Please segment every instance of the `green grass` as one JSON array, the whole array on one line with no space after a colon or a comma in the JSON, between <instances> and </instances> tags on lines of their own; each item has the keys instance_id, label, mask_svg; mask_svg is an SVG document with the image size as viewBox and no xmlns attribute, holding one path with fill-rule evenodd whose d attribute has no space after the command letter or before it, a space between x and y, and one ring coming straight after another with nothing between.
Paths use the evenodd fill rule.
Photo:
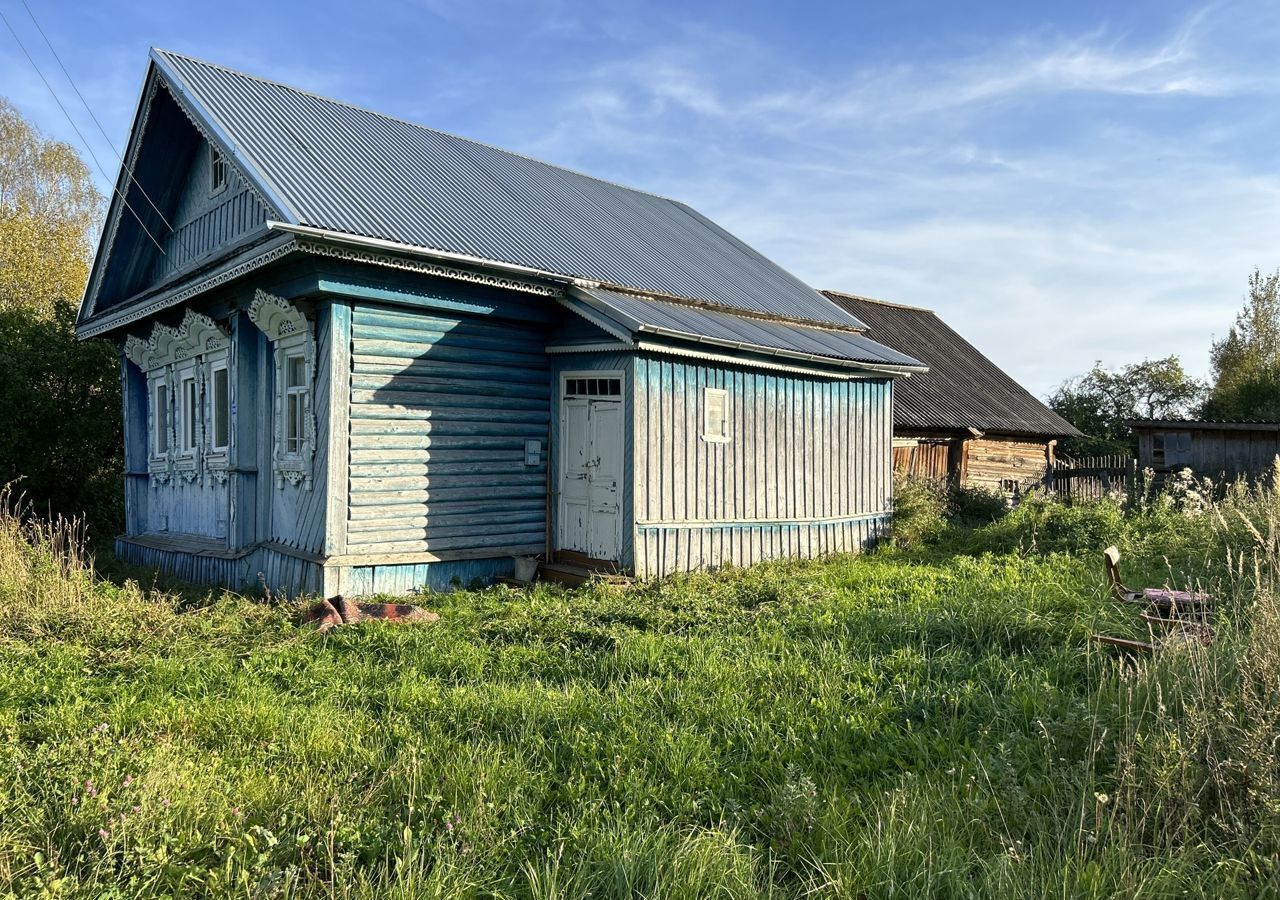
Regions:
<instances>
[{"instance_id":1,"label":"green grass","mask_svg":"<svg viewBox=\"0 0 1280 900\"><path fill-rule=\"evenodd\" d=\"M341 628L324 637L294 625L295 610L231 595L146 591L57 564L56 540L0 522L0 892L45 896L691 897L964 897L1257 896L1275 885L1271 849L1229 824L1217 827L1166 801L1184 790L1176 764L1188 736L1158 688L1184 671L1174 653L1136 673L1088 639L1092 630L1138 634L1132 616L1107 601L1095 550L1114 539L1124 542L1132 567L1168 579L1164 550L1178 549L1188 570L1217 552L1203 520L1189 528L1168 512L1137 525L1118 513L1031 510L980 531L956 532L928 550L777 564L677 579L625 593L603 585L575 591L493 589L429 597L439 623Z\"/></svg>"}]
</instances>

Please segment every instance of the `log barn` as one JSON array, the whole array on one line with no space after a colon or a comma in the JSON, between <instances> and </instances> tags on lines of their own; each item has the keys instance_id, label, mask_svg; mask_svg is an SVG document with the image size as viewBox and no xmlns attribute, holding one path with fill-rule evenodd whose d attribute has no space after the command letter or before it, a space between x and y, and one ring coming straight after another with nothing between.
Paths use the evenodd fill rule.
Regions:
<instances>
[{"instance_id":1,"label":"log barn","mask_svg":"<svg viewBox=\"0 0 1280 900\"><path fill-rule=\"evenodd\" d=\"M79 337L112 340L119 347L124 403L126 530L115 544L120 557L195 581L238 587L260 583L282 593L366 594L443 588L511 574L516 557L654 577L701 567L859 550L884 532L891 504L891 413L896 380L926 370L918 360L868 337L864 322L686 205L178 54L155 49L150 56L135 120L78 321Z\"/></svg>"},{"instance_id":2,"label":"log barn","mask_svg":"<svg viewBox=\"0 0 1280 900\"><path fill-rule=\"evenodd\" d=\"M929 371L901 382L895 390L893 453L895 471L914 476L946 478L963 485L980 487L1015 495L1043 479L1060 439L1079 434L1078 430L1026 390L930 310L829 290L824 294L867 325L867 334L919 359L929 367Z\"/></svg>"}]
</instances>

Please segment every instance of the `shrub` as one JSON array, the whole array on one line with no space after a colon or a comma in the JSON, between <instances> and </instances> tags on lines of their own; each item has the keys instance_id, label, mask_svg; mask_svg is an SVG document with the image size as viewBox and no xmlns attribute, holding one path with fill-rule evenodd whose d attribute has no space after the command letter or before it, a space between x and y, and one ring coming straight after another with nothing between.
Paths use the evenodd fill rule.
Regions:
<instances>
[{"instance_id":1,"label":"shrub","mask_svg":"<svg viewBox=\"0 0 1280 900\"><path fill-rule=\"evenodd\" d=\"M945 529L948 504L947 484L944 480L895 475L894 488L892 530L894 542L900 546L909 546L937 536Z\"/></svg>"},{"instance_id":2,"label":"shrub","mask_svg":"<svg viewBox=\"0 0 1280 900\"><path fill-rule=\"evenodd\" d=\"M58 303L52 317L42 317L25 308L0 309L0 357L6 361L0 369L0 420L7 424L0 431L0 485L13 482L35 512L47 516L61 515L85 520L92 537L111 537L123 524L122 485L123 456L119 370L115 348L103 341L79 343L74 334L75 309L68 303Z\"/></svg>"},{"instance_id":3,"label":"shrub","mask_svg":"<svg viewBox=\"0 0 1280 900\"><path fill-rule=\"evenodd\" d=\"M986 487L954 484L949 487L948 498L948 519L957 524L985 525L1002 517L1009 511L1009 504L1005 496L1000 492Z\"/></svg>"}]
</instances>

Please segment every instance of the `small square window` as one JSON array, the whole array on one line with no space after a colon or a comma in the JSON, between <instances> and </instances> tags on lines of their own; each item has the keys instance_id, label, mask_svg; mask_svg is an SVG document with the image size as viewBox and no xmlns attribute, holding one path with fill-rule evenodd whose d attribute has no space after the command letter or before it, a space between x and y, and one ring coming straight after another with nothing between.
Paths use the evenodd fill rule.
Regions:
<instances>
[{"instance_id":1,"label":"small square window","mask_svg":"<svg viewBox=\"0 0 1280 900\"><path fill-rule=\"evenodd\" d=\"M704 388L703 439L714 442L727 442L729 438L729 411L727 390L712 388Z\"/></svg>"},{"instance_id":2,"label":"small square window","mask_svg":"<svg viewBox=\"0 0 1280 900\"><path fill-rule=\"evenodd\" d=\"M216 194L226 187L228 175L228 170L225 158L216 150L212 150L210 158L210 194Z\"/></svg>"}]
</instances>

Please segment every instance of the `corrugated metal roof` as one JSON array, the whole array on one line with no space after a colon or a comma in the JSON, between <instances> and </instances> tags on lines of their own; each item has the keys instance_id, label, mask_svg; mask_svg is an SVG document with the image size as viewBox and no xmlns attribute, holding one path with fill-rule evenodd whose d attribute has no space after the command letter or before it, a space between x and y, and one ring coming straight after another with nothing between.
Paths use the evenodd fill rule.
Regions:
<instances>
[{"instance_id":1,"label":"corrugated metal roof","mask_svg":"<svg viewBox=\"0 0 1280 900\"><path fill-rule=\"evenodd\" d=\"M701 342L710 341L721 346L766 352L782 351L803 357L919 371L924 369L918 360L881 344L861 332L816 327L755 317L603 289L576 289L574 293L618 327L636 338L648 333L666 337Z\"/></svg>"},{"instance_id":2,"label":"corrugated metal roof","mask_svg":"<svg viewBox=\"0 0 1280 900\"><path fill-rule=\"evenodd\" d=\"M168 51L153 50L153 58L177 91L234 146L237 156L293 223L537 268L554 273L714 303L739 309L859 327L856 318L685 204L615 184Z\"/></svg>"},{"instance_id":3,"label":"corrugated metal roof","mask_svg":"<svg viewBox=\"0 0 1280 900\"><path fill-rule=\"evenodd\" d=\"M895 425L903 429L961 431L976 427L979 431L1054 437L1079 435L1075 427L1047 407L945 323L931 310L893 304L833 291L824 293L867 324L867 334L921 360L930 371L899 382L895 390Z\"/></svg>"}]
</instances>

